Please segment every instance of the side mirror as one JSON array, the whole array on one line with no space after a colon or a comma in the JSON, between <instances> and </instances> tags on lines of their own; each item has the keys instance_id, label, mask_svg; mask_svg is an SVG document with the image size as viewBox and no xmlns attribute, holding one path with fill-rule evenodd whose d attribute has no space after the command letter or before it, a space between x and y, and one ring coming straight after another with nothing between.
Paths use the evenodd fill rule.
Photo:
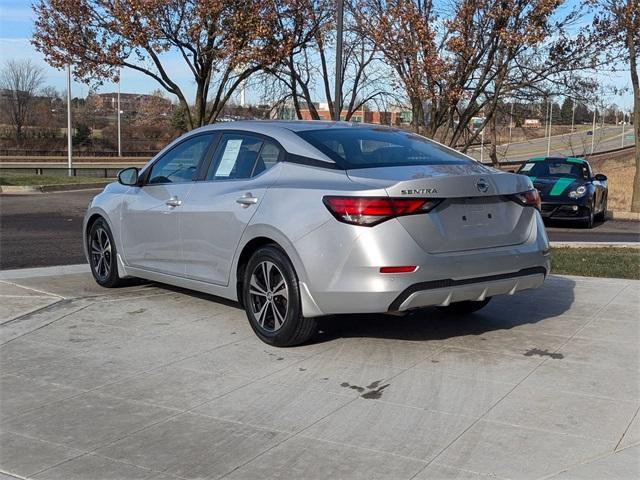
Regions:
<instances>
[{"instance_id":1,"label":"side mirror","mask_svg":"<svg viewBox=\"0 0 640 480\"><path fill-rule=\"evenodd\" d=\"M596 174L594 178L598 181L603 182L607 181L607 177L605 175L601 174Z\"/></svg>"},{"instance_id":2,"label":"side mirror","mask_svg":"<svg viewBox=\"0 0 640 480\"><path fill-rule=\"evenodd\" d=\"M139 169L136 167L131 167L121 170L118 174L118 182L123 185L128 186L137 186L139 178Z\"/></svg>"}]
</instances>

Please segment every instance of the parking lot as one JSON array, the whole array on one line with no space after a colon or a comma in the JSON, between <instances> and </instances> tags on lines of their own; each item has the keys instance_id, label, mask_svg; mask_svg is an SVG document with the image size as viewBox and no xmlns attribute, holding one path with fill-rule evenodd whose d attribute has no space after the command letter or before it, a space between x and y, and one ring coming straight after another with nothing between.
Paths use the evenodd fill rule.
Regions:
<instances>
[{"instance_id":1,"label":"parking lot","mask_svg":"<svg viewBox=\"0 0 640 480\"><path fill-rule=\"evenodd\" d=\"M640 472L639 281L551 276L540 290L495 299L485 310L465 318L448 316L432 308L405 316L343 316L324 319L311 344L285 350L268 347L255 338L239 306L216 298L153 284L136 284L117 290L103 290L79 267L62 268L0 272L1 362L0 471L11 476L42 479L361 478L399 479L482 478L639 478Z\"/></svg>"}]
</instances>

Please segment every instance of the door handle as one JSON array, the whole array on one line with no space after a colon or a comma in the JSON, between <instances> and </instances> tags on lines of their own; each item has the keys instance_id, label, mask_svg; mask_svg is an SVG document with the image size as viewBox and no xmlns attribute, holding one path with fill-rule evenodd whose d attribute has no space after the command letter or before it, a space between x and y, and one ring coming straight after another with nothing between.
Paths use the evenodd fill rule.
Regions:
<instances>
[{"instance_id":1,"label":"door handle","mask_svg":"<svg viewBox=\"0 0 640 480\"><path fill-rule=\"evenodd\" d=\"M166 204L167 205L171 207L177 207L181 205L182 203L182 201L178 199L179 198L174 196L165 202Z\"/></svg>"},{"instance_id":2,"label":"door handle","mask_svg":"<svg viewBox=\"0 0 640 480\"><path fill-rule=\"evenodd\" d=\"M251 195L253 194L249 193L246 193L246 194L236 200L236 202L240 204L245 208L249 207L251 205L257 204L258 200L258 198Z\"/></svg>"}]
</instances>

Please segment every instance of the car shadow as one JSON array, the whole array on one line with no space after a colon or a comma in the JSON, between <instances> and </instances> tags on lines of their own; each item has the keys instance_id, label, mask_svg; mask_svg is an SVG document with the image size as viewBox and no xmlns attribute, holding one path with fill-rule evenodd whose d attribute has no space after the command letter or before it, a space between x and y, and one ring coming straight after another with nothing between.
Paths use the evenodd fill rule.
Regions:
<instances>
[{"instance_id":1,"label":"car shadow","mask_svg":"<svg viewBox=\"0 0 640 480\"><path fill-rule=\"evenodd\" d=\"M442 340L461 336L478 335L492 331L507 330L528 324L533 324L562 315L571 308L575 298L574 294L575 282L570 278L554 276L549 276L541 288L519 292L513 296L503 295L493 298L491 302L480 311L465 315L454 314L434 307L415 310L399 314L363 314L333 315L318 318L318 327L316 333L305 345L332 341L342 338L369 338L416 341ZM242 306L237 302L213 295L155 282L140 281L140 282L192 297L203 299L243 311Z\"/></svg>"},{"instance_id":2,"label":"car shadow","mask_svg":"<svg viewBox=\"0 0 640 480\"><path fill-rule=\"evenodd\" d=\"M497 296L483 309L475 313L464 315L453 314L437 308L426 308L408 312L402 315L380 314L337 315L319 318L319 330L310 343L326 342L345 337L357 337L414 341L442 340L460 336L477 335L496 330L508 330L527 324L533 324L559 316L569 310L575 299L574 292L575 282L568 278L551 276L547 280L544 286L537 290L522 291L512 296Z\"/></svg>"}]
</instances>

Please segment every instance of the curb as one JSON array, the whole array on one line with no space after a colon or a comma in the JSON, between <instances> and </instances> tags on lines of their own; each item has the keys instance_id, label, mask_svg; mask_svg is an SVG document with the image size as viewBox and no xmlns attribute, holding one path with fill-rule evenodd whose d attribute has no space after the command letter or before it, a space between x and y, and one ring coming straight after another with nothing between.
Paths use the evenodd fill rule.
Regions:
<instances>
[{"instance_id":1,"label":"curb","mask_svg":"<svg viewBox=\"0 0 640 480\"><path fill-rule=\"evenodd\" d=\"M109 182L94 182L92 183L69 184L57 185L27 186L0 186L0 194L15 194L38 193L48 193L68 191L82 190L100 188L104 188Z\"/></svg>"},{"instance_id":2,"label":"curb","mask_svg":"<svg viewBox=\"0 0 640 480\"><path fill-rule=\"evenodd\" d=\"M550 246L553 248L621 248L640 249L640 242L563 242L559 241L557 242L553 241L555 242L550 242Z\"/></svg>"},{"instance_id":3,"label":"curb","mask_svg":"<svg viewBox=\"0 0 640 480\"><path fill-rule=\"evenodd\" d=\"M18 279L36 277L58 276L62 275L84 273L90 273L89 264L84 264L64 265L58 266L29 268L5 270L0 270L0 280Z\"/></svg>"}]
</instances>

